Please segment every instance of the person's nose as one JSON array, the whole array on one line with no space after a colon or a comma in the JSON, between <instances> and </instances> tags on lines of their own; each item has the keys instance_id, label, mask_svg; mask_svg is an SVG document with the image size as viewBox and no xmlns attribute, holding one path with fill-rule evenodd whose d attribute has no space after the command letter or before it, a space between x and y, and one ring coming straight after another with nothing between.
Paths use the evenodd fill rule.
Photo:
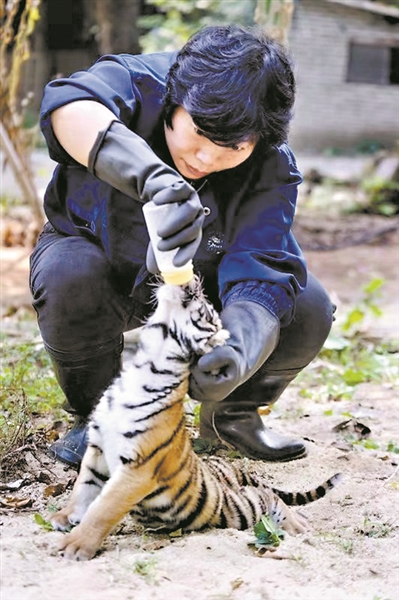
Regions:
<instances>
[{"instance_id":1,"label":"person's nose","mask_svg":"<svg viewBox=\"0 0 399 600\"><path fill-rule=\"evenodd\" d=\"M213 149L207 148L199 148L195 154L196 158L199 162L202 167L209 167L213 165L216 159L215 152Z\"/></svg>"}]
</instances>

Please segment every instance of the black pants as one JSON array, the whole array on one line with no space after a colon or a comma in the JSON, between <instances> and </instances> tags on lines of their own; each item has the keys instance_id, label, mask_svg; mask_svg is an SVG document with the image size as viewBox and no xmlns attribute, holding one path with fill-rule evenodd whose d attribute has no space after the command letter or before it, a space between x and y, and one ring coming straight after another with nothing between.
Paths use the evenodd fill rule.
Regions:
<instances>
[{"instance_id":1,"label":"black pants","mask_svg":"<svg viewBox=\"0 0 399 600\"><path fill-rule=\"evenodd\" d=\"M79 415L87 412L92 399L92 405L115 374L115 359L122 351L123 332L130 330L142 324L143 320L151 311L152 288L147 279L131 295L131 285L127 287L111 267L101 247L82 237L70 237L59 234L47 223L32 254L30 283L34 307L38 316L38 322L45 346L58 370L66 373L58 379L69 402ZM278 345L271 357L251 379L233 393L231 397L249 393L256 404L270 403L276 399L290 380L314 359L321 348L331 328L334 308L321 284L310 273L307 286L298 300L295 317L288 327L282 328ZM212 274L208 269L204 282L206 294L214 302L217 292L217 273ZM78 389L83 385L87 388L83 400ZM273 392L270 397L270 384L273 380ZM85 372L83 379L76 374Z\"/></svg>"}]
</instances>

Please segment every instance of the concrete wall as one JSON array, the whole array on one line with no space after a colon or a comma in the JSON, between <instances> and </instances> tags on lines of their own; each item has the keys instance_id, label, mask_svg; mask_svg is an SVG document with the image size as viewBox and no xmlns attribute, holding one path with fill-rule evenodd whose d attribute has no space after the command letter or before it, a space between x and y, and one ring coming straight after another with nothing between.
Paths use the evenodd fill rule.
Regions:
<instances>
[{"instance_id":1,"label":"concrete wall","mask_svg":"<svg viewBox=\"0 0 399 600\"><path fill-rule=\"evenodd\" d=\"M391 25L380 16L366 11L328 3L323 0L297 0L290 37L290 51L294 60L298 89L294 120L291 127L290 142L295 150L319 150L327 147L350 148L365 140L377 141L391 147L399 141L399 85L383 85L346 82L349 47L350 41L385 43L392 41L399 43L399 24Z\"/></svg>"}]
</instances>

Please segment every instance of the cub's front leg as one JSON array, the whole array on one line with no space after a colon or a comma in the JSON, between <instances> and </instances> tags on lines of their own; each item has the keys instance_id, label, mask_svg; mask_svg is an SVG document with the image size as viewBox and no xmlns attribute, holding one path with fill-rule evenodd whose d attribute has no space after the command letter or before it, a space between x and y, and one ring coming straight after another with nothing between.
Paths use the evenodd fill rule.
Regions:
<instances>
[{"instance_id":1,"label":"cub's front leg","mask_svg":"<svg viewBox=\"0 0 399 600\"><path fill-rule=\"evenodd\" d=\"M79 475L76 481L71 495L65 508L58 512L51 518L51 522L54 528L63 532L81 521L89 506L100 493L109 476L108 468L102 452L99 448L95 447L89 445L85 453L82 463Z\"/></svg>"},{"instance_id":2,"label":"cub's front leg","mask_svg":"<svg viewBox=\"0 0 399 600\"><path fill-rule=\"evenodd\" d=\"M133 507L156 488L156 482L149 468L134 469L128 465L121 465L110 478L104 486L100 494L90 505L79 525L69 533L64 536L59 546L60 553L66 558L72 560L88 560L94 557L101 546L104 539L110 532Z\"/></svg>"}]
</instances>

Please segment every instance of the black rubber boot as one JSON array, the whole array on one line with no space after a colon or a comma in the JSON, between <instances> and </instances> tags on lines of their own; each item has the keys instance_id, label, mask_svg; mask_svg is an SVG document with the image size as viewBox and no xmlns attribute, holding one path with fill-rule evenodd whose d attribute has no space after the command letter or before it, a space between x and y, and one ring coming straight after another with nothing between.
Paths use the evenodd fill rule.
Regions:
<instances>
[{"instance_id":1,"label":"black rubber boot","mask_svg":"<svg viewBox=\"0 0 399 600\"><path fill-rule=\"evenodd\" d=\"M305 444L300 440L294 440L273 431L265 426L256 406L243 403L238 405L223 402L219 403L203 403L201 411L200 436L209 440L216 445L223 443L237 450L243 455L252 459L276 462L284 462L305 457L307 453Z\"/></svg>"},{"instance_id":2,"label":"black rubber boot","mask_svg":"<svg viewBox=\"0 0 399 600\"><path fill-rule=\"evenodd\" d=\"M81 462L87 447L87 442L86 438L87 430L87 420L88 419L76 416L74 425L66 434L62 439L58 440L50 446L48 453L51 457L56 459L77 469L81 463Z\"/></svg>"},{"instance_id":3,"label":"black rubber boot","mask_svg":"<svg viewBox=\"0 0 399 600\"><path fill-rule=\"evenodd\" d=\"M200 428L200 436L209 440L214 444L223 443L238 450L242 455L253 459L277 462L283 462L303 458L307 453L305 444L300 440L295 440L282 435L266 427L258 412L258 406L273 405L298 372L281 373L280 375L262 375L262 368L251 380L233 392L226 400L214 403L203 402L201 407ZM262 398L258 403L248 398L259 397L261 392Z\"/></svg>"},{"instance_id":4,"label":"black rubber boot","mask_svg":"<svg viewBox=\"0 0 399 600\"><path fill-rule=\"evenodd\" d=\"M77 363L67 365L51 357L56 378L66 397L67 401L64 407L67 412L75 415L75 423L65 436L51 445L48 451L50 456L75 468L79 468L87 446L87 425L90 414L105 390L119 373L121 369L121 361L122 343L117 350Z\"/></svg>"}]
</instances>

